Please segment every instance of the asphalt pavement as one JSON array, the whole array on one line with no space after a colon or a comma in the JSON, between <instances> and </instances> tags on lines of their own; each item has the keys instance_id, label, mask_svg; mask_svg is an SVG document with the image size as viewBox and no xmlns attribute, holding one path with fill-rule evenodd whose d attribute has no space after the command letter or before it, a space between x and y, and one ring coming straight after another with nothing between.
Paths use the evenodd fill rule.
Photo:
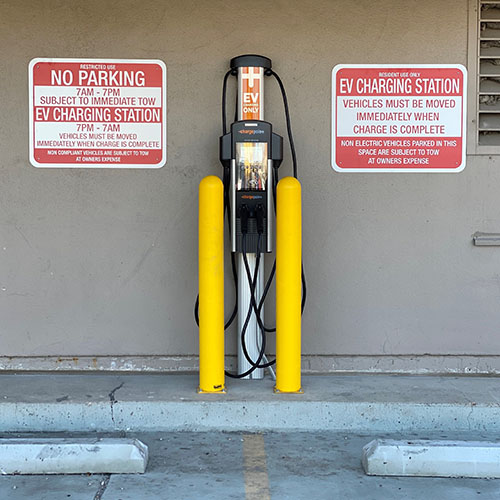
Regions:
<instances>
[{"instance_id":1,"label":"asphalt pavement","mask_svg":"<svg viewBox=\"0 0 500 500\"><path fill-rule=\"evenodd\" d=\"M260 433L215 431L211 432L174 432L99 434L100 436L137 437L149 446L149 463L145 474L0 476L0 500L165 500L169 499L216 500L230 499L259 500L303 499L308 500L358 499L379 500L405 499L424 500L464 499L498 500L500 496L500 480L454 478L369 477L365 475L360 462L362 447L376 437L438 439L498 440L500 436L483 433L460 432L401 434L370 434L327 432L272 432ZM56 435L68 437L67 432Z\"/></svg>"}]
</instances>

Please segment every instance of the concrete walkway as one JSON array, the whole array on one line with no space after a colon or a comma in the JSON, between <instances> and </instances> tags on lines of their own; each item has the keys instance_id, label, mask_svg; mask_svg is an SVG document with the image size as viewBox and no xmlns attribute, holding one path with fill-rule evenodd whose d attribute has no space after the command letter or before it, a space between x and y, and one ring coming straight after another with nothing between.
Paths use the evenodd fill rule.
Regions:
<instances>
[{"instance_id":1,"label":"concrete walkway","mask_svg":"<svg viewBox=\"0 0 500 500\"><path fill-rule=\"evenodd\" d=\"M140 475L0 476L0 498L7 500L224 500L232 499L245 500L433 500L498 500L500 496L500 480L470 479L372 477L364 475L360 460L362 447L376 436L347 433L315 432L266 433L260 434L212 432L208 433L186 433L151 433L129 435L139 438L149 446L150 458L146 473ZM433 438L456 439L486 439L485 434L441 433L428 435ZM394 434L386 437L401 438Z\"/></svg>"},{"instance_id":2,"label":"concrete walkway","mask_svg":"<svg viewBox=\"0 0 500 500\"><path fill-rule=\"evenodd\" d=\"M106 432L123 431L128 432L216 431L260 432L265 431L329 431L378 432L437 431L500 433L500 382L499 378L477 377L387 376L383 375L303 376L304 394L273 394L273 380L251 381L227 379L227 394L196 394L197 375L77 374L0 374L0 432Z\"/></svg>"}]
</instances>

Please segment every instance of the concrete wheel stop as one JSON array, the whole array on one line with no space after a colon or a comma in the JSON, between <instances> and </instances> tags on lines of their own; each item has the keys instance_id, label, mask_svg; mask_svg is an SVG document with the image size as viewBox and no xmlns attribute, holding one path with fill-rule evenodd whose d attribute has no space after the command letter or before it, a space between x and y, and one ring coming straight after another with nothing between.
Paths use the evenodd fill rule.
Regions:
<instances>
[{"instance_id":1,"label":"concrete wheel stop","mask_svg":"<svg viewBox=\"0 0 500 500\"><path fill-rule=\"evenodd\" d=\"M459 441L403 440L376 439L364 446L362 456L362 463L366 474L382 476L417 476L440 477L495 478L500 478L500 442Z\"/></svg>"},{"instance_id":2,"label":"concrete wheel stop","mask_svg":"<svg viewBox=\"0 0 500 500\"><path fill-rule=\"evenodd\" d=\"M144 473L148 462L148 447L138 439L104 438L1 438L0 443L0 474L71 474L94 473Z\"/></svg>"}]
</instances>

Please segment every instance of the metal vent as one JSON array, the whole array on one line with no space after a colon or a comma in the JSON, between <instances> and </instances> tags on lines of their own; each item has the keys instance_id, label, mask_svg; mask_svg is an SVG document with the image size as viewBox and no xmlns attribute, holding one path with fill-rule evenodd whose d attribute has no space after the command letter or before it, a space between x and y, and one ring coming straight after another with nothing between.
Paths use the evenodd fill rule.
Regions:
<instances>
[{"instance_id":1,"label":"metal vent","mask_svg":"<svg viewBox=\"0 0 500 500\"><path fill-rule=\"evenodd\" d=\"M478 85L477 119L478 143L481 146L500 146L500 0L480 0L478 12Z\"/></svg>"}]
</instances>

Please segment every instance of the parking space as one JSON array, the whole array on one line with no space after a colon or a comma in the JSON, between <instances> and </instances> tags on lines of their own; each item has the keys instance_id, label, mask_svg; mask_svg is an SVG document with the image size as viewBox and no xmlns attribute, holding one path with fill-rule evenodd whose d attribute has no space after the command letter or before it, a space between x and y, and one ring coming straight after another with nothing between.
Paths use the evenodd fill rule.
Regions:
<instances>
[{"instance_id":1,"label":"parking space","mask_svg":"<svg viewBox=\"0 0 500 500\"><path fill-rule=\"evenodd\" d=\"M409 498L417 500L442 499L464 500L473 498L492 500L500 498L500 481L484 479L407 478L369 477L364 474L360 461L362 446L377 436L369 435L323 432L267 433L263 434L215 432L211 433L186 433L149 433L133 435L148 444L150 456L147 472L142 475L6 476L0 477L0 498L8 500L89 500L214 499L280 500L285 499L363 499L384 500ZM417 437L449 439L492 439L492 435L441 433ZM402 435L391 435L398 439Z\"/></svg>"}]
</instances>

